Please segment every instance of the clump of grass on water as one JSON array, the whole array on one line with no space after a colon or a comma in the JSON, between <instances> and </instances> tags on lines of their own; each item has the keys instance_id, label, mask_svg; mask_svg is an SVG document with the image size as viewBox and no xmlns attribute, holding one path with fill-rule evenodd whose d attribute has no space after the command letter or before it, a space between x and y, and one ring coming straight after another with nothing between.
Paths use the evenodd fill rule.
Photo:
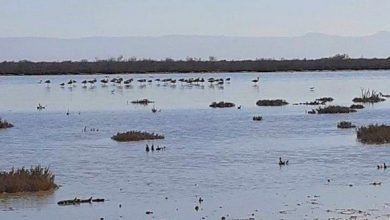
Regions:
<instances>
[{"instance_id":1,"label":"clump of grass on water","mask_svg":"<svg viewBox=\"0 0 390 220\"><path fill-rule=\"evenodd\" d=\"M357 139L361 142L367 144L382 144L389 143L390 141L390 126L382 124L383 125L376 124L372 124L367 126L363 126L357 129Z\"/></svg>"},{"instance_id":2,"label":"clump of grass on water","mask_svg":"<svg viewBox=\"0 0 390 220\"><path fill-rule=\"evenodd\" d=\"M324 107L320 107L317 109L316 110L318 114L330 114L343 113L347 113L356 112L356 110L349 107L341 106L328 106Z\"/></svg>"},{"instance_id":3,"label":"clump of grass on water","mask_svg":"<svg viewBox=\"0 0 390 220\"><path fill-rule=\"evenodd\" d=\"M365 107L363 105L359 104L353 104L349 107L352 109L362 109Z\"/></svg>"},{"instance_id":4,"label":"clump of grass on water","mask_svg":"<svg viewBox=\"0 0 390 220\"><path fill-rule=\"evenodd\" d=\"M287 101L280 99L276 99L274 100L258 100L256 103L257 106L280 106L287 105L288 103Z\"/></svg>"},{"instance_id":5,"label":"clump of grass on water","mask_svg":"<svg viewBox=\"0 0 390 220\"><path fill-rule=\"evenodd\" d=\"M385 101L385 100L383 97L382 99L379 92L378 94L375 90L363 89L361 91L361 97L357 97L352 100L353 102L362 103L375 103Z\"/></svg>"},{"instance_id":6,"label":"clump of grass on water","mask_svg":"<svg viewBox=\"0 0 390 220\"><path fill-rule=\"evenodd\" d=\"M337 128L344 129L353 128L357 127L350 122L346 121L342 121L337 124Z\"/></svg>"},{"instance_id":7,"label":"clump of grass on water","mask_svg":"<svg viewBox=\"0 0 390 220\"><path fill-rule=\"evenodd\" d=\"M54 181L55 175L50 171L48 167L42 167L39 165L28 169L24 168L24 167L17 169L12 168L10 171L4 171L0 172L0 193L9 193L30 192L47 191L52 190L58 188Z\"/></svg>"},{"instance_id":8,"label":"clump of grass on water","mask_svg":"<svg viewBox=\"0 0 390 220\"><path fill-rule=\"evenodd\" d=\"M0 129L10 128L14 126L13 125L5 120L4 120L0 118Z\"/></svg>"},{"instance_id":9,"label":"clump of grass on water","mask_svg":"<svg viewBox=\"0 0 390 220\"><path fill-rule=\"evenodd\" d=\"M234 107L235 105L234 103L221 101L222 102L214 102L209 105L209 107L216 108L227 108Z\"/></svg>"},{"instance_id":10,"label":"clump of grass on water","mask_svg":"<svg viewBox=\"0 0 390 220\"><path fill-rule=\"evenodd\" d=\"M115 135L110 138L112 139L119 142L138 141L146 140L163 139L164 139L164 136L162 135L140 131L127 131L129 132L119 133L119 132Z\"/></svg>"}]
</instances>

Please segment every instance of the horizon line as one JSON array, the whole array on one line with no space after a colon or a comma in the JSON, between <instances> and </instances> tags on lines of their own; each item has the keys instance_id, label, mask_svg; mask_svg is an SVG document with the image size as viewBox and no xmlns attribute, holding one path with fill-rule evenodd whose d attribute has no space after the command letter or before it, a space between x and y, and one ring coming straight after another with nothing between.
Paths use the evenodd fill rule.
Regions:
<instances>
[{"instance_id":1,"label":"horizon line","mask_svg":"<svg viewBox=\"0 0 390 220\"><path fill-rule=\"evenodd\" d=\"M234 38L290 38L296 38L314 35L318 35L331 37L350 38L358 38L369 37L382 34L390 34L390 31L386 31L382 30L383 31L378 31L371 34L357 35L343 35L331 34L320 32L308 32L304 34L298 35L274 35L252 36L228 35L224 35L192 34L174 34L154 35L156 36L150 35L136 35L116 36L94 35L89 36L75 37L66 37L44 36L3 36L5 37L0 36L0 39L19 39L36 38L47 39L70 40L86 39L93 38L153 38L176 37L211 37Z\"/></svg>"}]
</instances>

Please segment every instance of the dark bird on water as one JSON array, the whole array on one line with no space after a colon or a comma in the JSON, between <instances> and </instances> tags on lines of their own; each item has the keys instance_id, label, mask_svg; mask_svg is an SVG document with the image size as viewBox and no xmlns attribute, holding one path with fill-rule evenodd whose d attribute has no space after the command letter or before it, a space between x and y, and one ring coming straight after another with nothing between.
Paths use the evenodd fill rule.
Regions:
<instances>
[{"instance_id":1,"label":"dark bird on water","mask_svg":"<svg viewBox=\"0 0 390 220\"><path fill-rule=\"evenodd\" d=\"M279 157L279 164L280 166L287 165L288 165L289 160L288 162L288 160L284 161L283 161L281 157Z\"/></svg>"}]
</instances>

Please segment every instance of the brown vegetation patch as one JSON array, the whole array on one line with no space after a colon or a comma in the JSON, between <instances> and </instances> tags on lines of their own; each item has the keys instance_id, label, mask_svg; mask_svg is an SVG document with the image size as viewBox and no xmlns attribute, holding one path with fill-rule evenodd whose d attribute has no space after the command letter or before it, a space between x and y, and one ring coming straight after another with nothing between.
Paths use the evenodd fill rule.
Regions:
<instances>
[{"instance_id":1,"label":"brown vegetation patch","mask_svg":"<svg viewBox=\"0 0 390 220\"><path fill-rule=\"evenodd\" d=\"M38 165L29 169L25 169L24 167L20 169L16 169L12 168L11 171L4 171L0 172L0 193L7 193L28 192L49 191L57 188L57 186L54 182L55 177L48 168L44 168Z\"/></svg>"},{"instance_id":2,"label":"brown vegetation patch","mask_svg":"<svg viewBox=\"0 0 390 220\"><path fill-rule=\"evenodd\" d=\"M2 120L0 117L0 129L10 128L14 126L13 125L5 120Z\"/></svg>"},{"instance_id":3,"label":"brown vegetation patch","mask_svg":"<svg viewBox=\"0 0 390 220\"><path fill-rule=\"evenodd\" d=\"M234 107L235 105L235 104L230 102L226 102L220 101L222 102L214 102L209 105L209 107L216 108L227 108Z\"/></svg>"},{"instance_id":4,"label":"brown vegetation patch","mask_svg":"<svg viewBox=\"0 0 390 220\"><path fill-rule=\"evenodd\" d=\"M341 106L328 106L324 107L320 107L317 109L316 110L318 114L328 114L345 113L349 113L356 112L356 110L349 107Z\"/></svg>"},{"instance_id":5,"label":"brown vegetation patch","mask_svg":"<svg viewBox=\"0 0 390 220\"><path fill-rule=\"evenodd\" d=\"M164 139L164 136L158 134L145 132L141 131L127 131L129 132L119 133L119 132L115 135L110 138L112 139L119 142L138 141L147 140Z\"/></svg>"},{"instance_id":6,"label":"brown vegetation patch","mask_svg":"<svg viewBox=\"0 0 390 220\"><path fill-rule=\"evenodd\" d=\"M273 100L258 100L256 103L256 105L261 106L281 106L286 105L289 103L284 100L280 99L277 99Z\"/></svg>"},{"instance_id":7,"label":"brown vegetation patch","mask_svg":"<svg viewBox=\"0 0 390 220\"><path fill-rule=\"evenodd\" d=\"M383 125L374 124L370 124L372 125L364 126L358 128L357 133L357 139L361 142L367 144L382 144L389 143L390 141L390 126L382 124Z\"/></svg>"}]
</instances>

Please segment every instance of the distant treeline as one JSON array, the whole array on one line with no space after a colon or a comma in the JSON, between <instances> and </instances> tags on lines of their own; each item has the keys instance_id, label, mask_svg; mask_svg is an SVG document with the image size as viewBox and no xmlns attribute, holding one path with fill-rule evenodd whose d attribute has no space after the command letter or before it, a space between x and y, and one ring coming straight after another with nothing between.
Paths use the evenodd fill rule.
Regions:
<instances>
[{"instance_id":1,"label":"distant treeline","mask_svg":"<svg viewBox=\"0 0 390 220\"><path fill-rule=\"evenodd\" d=\"M132 59L128 60L116 59L89 61L85 60L79 61L47 62L39 62L23 61L13 62L5 61L0 64L0 75L13 74L35 75L56 74L94 74L98 73L105 74L128 73L167 73L178 72L182 73L197 72L265 72L288 71L327 71L350 70L381 70L390 69L390 58L385 59L371 58L350 58L346 55L337 55L329 58L313 59L275 60L266 59L233 61L223 60L217 60L212 57L206 61L189 58L185 60L176 60L168 59L159 61L155 60L142 60Z\"/></svg>"}]
</instances>

